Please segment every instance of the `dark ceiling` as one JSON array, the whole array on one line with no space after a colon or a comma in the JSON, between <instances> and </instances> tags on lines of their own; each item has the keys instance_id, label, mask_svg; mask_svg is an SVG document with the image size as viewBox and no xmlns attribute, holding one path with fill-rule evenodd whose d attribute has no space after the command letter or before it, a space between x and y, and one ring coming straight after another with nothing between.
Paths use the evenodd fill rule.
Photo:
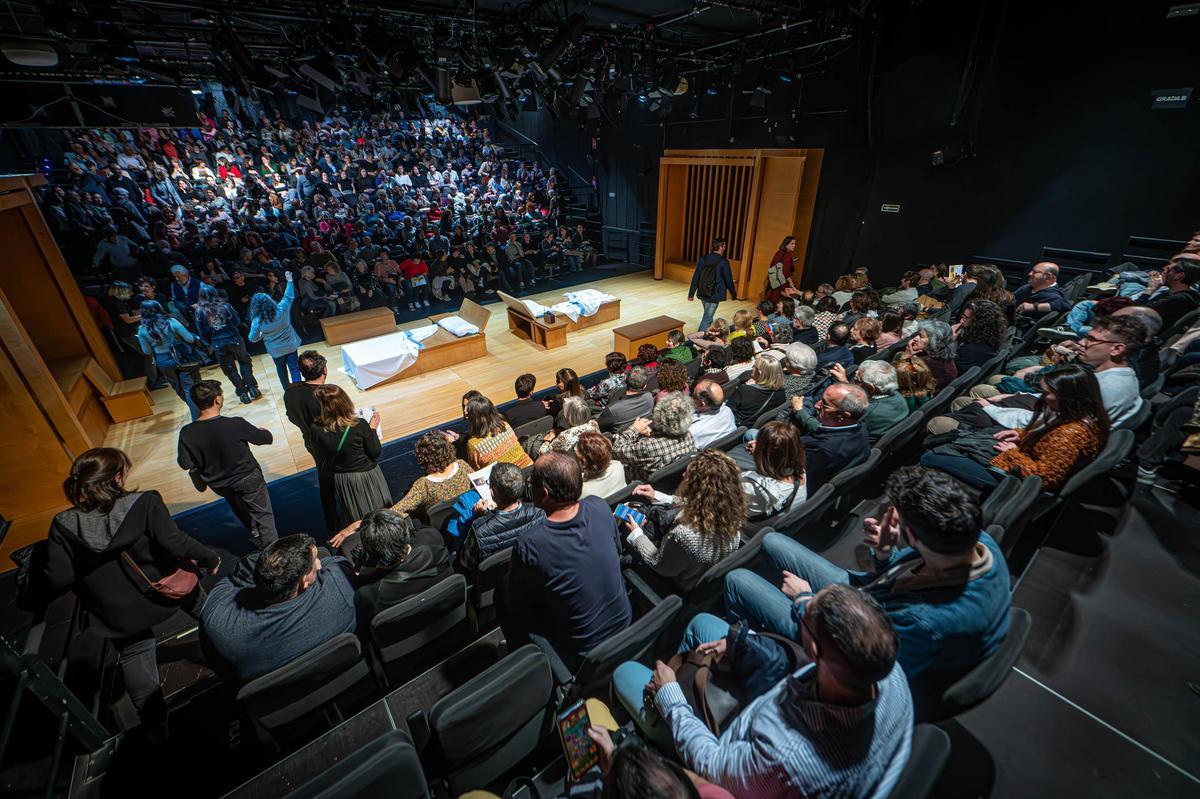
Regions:
<instances>
[{"instance_id":1,"label":"dark ceiling","mask_svg":"<svg viewBox=\"0 0 1200 799\"><path fill-rule=\"evenodd\" d=\"M10 0L0 12L0 34L6 54L14 45L54 48L57 65L25 68L0 58L0 81L119 82L191 86L214 78L253 91L305 91L307 79L296 71L304 62L335 70L359 89L428 88L430 65L438 63L463 81L515 64L520 68L548 49L572 15L583 15L558 60L558 74L567 85L580 74L607 91L606 81L633 75L660 81L703 72L723 78L771 58L776 68L802 67L806 60L821 58L855 36L872 15L872 0L788 0L653 0L594 2L533 0L517 5L496 0L389 2L278 0L248 2L157 0ZM636 80L626 90L640 91Z\"/></svg>"}]
</instances>

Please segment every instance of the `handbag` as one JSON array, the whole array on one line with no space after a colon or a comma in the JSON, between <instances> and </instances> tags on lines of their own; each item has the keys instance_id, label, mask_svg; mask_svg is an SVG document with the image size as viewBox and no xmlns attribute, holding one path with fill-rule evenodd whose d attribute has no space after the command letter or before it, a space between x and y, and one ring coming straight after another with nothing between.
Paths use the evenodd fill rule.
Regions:
<instances>
[{"instance_id":1,"label":"handbag","mask_svg":"<svg viewBox=\"0 0 1200 799\"><path fill-rule=\"evenodd\" d=\"M150 579L127 552L122 552L121 557L140 578L145 582L148 589L166 599L179 600L186 598L195 591L199 583L199 575L195 562L190 560L184 562L173 572L154 582Z\"/></svg>"},{"instance_id":2,"label":"handbag","mask_svg":"<svg viewBox=\"0 0 1200 799\"><path fill-rule=\"evenodd\" d=\"M743 705L741 697L715 681L728 684L732 675L728 658L718 658L715 654L692 651L672 656L667 664L675 673L677 682L686 700L697 716L714 735L720 736L722 725L730 719L734 718ZM647 690L646 707L654 707L654 698ZM660 718L655 718L653 723L657 724Z\"/></svg>"},{"instance_id":3,"label":"handbag","mask_svg":"<svg viewBox=\"0 0 1200 799\"><path fill-rule=\"evenodd\" d=\"M767 275L767 283L768 289L772 290L780 288L785 285L786 279L784 276L784 267L782 261L770 264Z\"/></svg>"},{"instance_id":4,"label":"handbag","mask_svg":"<svg viewBox=\"0 0 1200 799\"><path fill-rule=\"evenodd\" d=\"M185 368L199 366L203 361L203 357L199 349L194 345L174 335L169 350L172 358L180 368Z\"/></svg>"}]
</instances>

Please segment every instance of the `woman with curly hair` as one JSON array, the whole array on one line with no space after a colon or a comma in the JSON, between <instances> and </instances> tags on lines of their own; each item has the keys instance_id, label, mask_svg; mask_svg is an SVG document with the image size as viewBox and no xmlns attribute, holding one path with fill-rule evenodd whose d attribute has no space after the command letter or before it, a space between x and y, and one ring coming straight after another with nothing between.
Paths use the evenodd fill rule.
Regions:
<instances>
[{"instance_id":1,"label":"woman with curly hair","mask_svg":"<svg viewBox=\"0 0 1200 799\"><path fill-rule=\"evenodd\" d=\"M658 517L666 521L665 528L658 531L658 541L653 540L641 527L624 520L621 524L627 532L626 542L637 557L658 575L670 579L679 590L689 590L707 569L739 549L741 526L746 517L746 499L741 486L741 471L735 462L722 451L708 449L702 451L688 464L675 495L662 494L645 483L634 488L633 497L670 508Z\"/></svg>"},{"instance_id":2,"label":"woman with curly hair","mask_svg":"<svg viewBox=\"0 0 1200 799\"><path fill-rule=\"evenodd\" d=\"M942 321L927 320L919 322L916 334L909 340L904 351L899 357L905 361L919 356L934 375L936 390L940 391L958 376L958 370L954 360L957 353L956 343L953 332L948 324Z\"/></svg>"},{"instance_id":3,"label":"woman with curly hair","mask_svg":"<svg viewBox=\"0 0 1200 799\"><path fill-rule=\"evenodd\" d=\"M679 391L686 395L690 395L688 371L685 365L672 359L665 359L660 363L657 374L659 389L655 394L656 400L665 393L673 391Z\"/></svg>"},{"instance_id":4,"label":"woman with curly hair","mask_svg":"<svg viewBox=\"0 0 1200 799\"><path fill-rule=\"evenodd\" d=\"M975 366L981 366L994 356L1005 344L1007 336L1007 320L1004 310L993 301L977 299L968 303L963 310L960 320L953 328L957 342L957 351L955 359L957 370L960 374Z\"/></svg>"},{"instance_id":5,"label":"woman with curly hair","mask_svg":"<svg viewBox=\"0 0 1200 799\"><path fill-rule=\"evenodd\" d=\"M1004 275L998 267L990 264L968 267L968 272L974 274L976 282L976 288L971 297L972 300L987 300L995 303L1005 312L1006 316L1009 315L1013 301L1012 293L1007 290Z\"/></svg>"},{"instance_id":6,"label":"woman with curly hair","mask_svg":"<svg viewBox=\"0 0 1200 799\"><path fill-rule=\"evenodd\" d=\"M453 446L442 434L432 431L422 436L415 444L415 459L425 473L414 482L405 496L399 502L392 506L393 510L406 515L414 513L422 514L439 502L455 499L473 488L469 476L472 469L465 461L456 458Z\"/></svg>"}]
</instances>

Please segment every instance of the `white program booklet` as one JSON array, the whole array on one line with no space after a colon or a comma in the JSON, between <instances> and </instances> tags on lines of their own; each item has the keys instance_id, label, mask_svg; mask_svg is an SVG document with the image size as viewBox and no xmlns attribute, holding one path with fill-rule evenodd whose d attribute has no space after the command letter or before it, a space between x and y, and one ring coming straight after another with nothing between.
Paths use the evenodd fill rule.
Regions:
<instances>
[{"instance_id":1,"label":"white program booklet","mask_svg":"<svg viewBox=\"0 0 1200 799\"><path fill-rule=\"evenodd\" d=\"M482 469L471 473L469 477L474 488L484 500L492 501L489 483L491 470L495 464L493 462Z\"/></svg>"},{"instance_id":2,"label":"white program booklet","mask_svg":"<svg viewBox=\"0 0 1200 799\"><path fill-rule=\"evenodd\" d=\"M360 417L369 422L377 410L372 406L356 409L356 414ZM374 429L381 442L383 441L383 435L382 422Z\"/></svg>"}]
</instances>

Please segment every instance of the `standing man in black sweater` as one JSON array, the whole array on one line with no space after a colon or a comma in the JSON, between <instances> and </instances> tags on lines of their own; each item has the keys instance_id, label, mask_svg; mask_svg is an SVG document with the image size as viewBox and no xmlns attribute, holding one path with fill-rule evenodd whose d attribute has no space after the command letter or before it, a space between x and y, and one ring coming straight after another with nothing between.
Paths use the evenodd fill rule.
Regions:
<instances>
[{"instance_id":1,"label":"standing man in black sweater","mask_svg":"<svg viewBox=\"0 0 1200 799\"><path fill-rule=\"evenodd\" d=\"M313 458L316 466L321 503L328 532L341 529L335 514L336 504L333 474L330 464L325 463L320 450L313 441L312 428L320 413L320 406L314 395L315 389L327 382L327 360L316 350L308 350L300 353L298 360L303 382L293 383L284 392L284 404L287 418L300 429L306 449Z\"/></svg>"},{"instance_id":2,"label":"standing man in black sweater","mask_svg":"<svg viewBox=\"0 0 1200 799\"><path fill-rule=\"evenodd\" d=\"M222 417L221 412L224 400L221 382L214 380L202 380L191 388L191 398L200 411L199 417L181 429L178 446L178 464L189 473L197 489L203 491L206 486L226 499L237 518L245 525L258 548L266 548L278 538L273 512L264 476L260 466L249 450L249 445L269 445L274 438L269 431L254 426L241 417Z\"/></svg>"}]
</instances>

